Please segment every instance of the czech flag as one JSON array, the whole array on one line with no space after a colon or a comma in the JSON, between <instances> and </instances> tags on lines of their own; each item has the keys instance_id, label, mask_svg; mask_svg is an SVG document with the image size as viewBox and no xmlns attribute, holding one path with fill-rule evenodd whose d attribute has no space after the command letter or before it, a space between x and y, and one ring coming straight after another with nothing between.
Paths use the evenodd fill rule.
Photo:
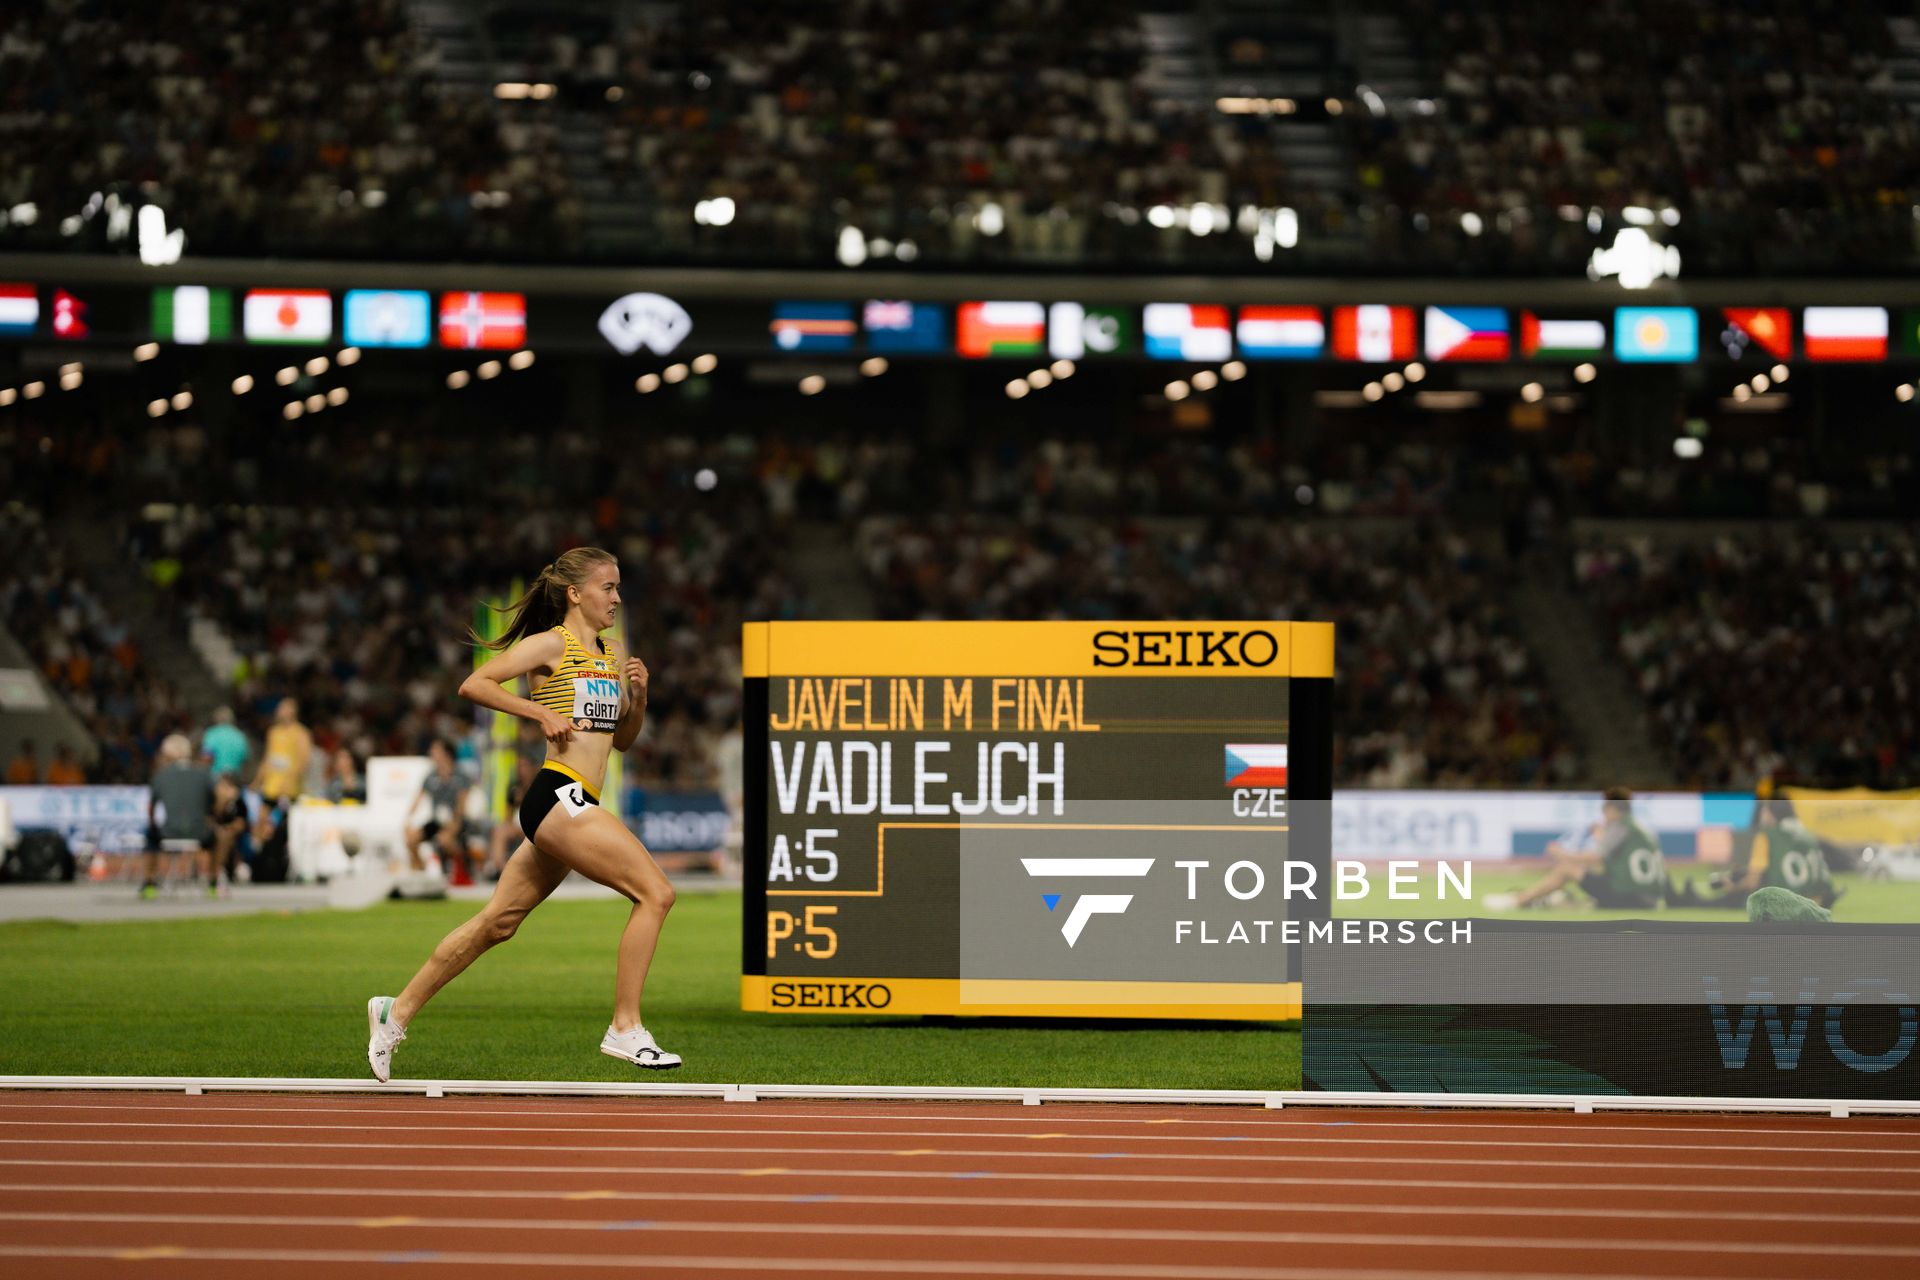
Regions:
<instances>
[{"instance_id":1,"label":"czech flag","mask_svg":"<svg viewBox=\"0 0 1920 1280\"><path fill-rule=\"evenodd\" d=\"M1043 352L1046 333L1046 310L1039 302L964 302L959 306L957 318L957 349L960 356L972 358L1039 355Z\"/></svg>"},{"instance_id":2,"label":"czech flag","mask_svg":"<svg viewBox=\"0 0 1920 1280\"><path fill-rule=\"evenodd\" d=\"M1888 312L1882 307L1806 307L1803 319L1803 337L1806 358L1814 360L1837 361L1883 360L1887 357L1889 328Z\"/></svg>"},{"instance_id":3,"label":"czech flag","mask_svg":"<svg viewBox=\"0 0 1920 1280\"><path fill-rule=\"evenodd\" d=\"M1412 359L1416 353L1416 320L1413 308L1405 306L1361 305L1335 307L1333 315L1333 353L1337 358L1372 363L1385 363Z\"/></svg>"},{"instance_id":4,"label":"czech flag","mask_svg":"<svg viewBox=\"0 0 1920 1280\"><path fill-rule=\"evenodd\" d=\"M1428 307L1426 311L1426 351L1429 359L1437 361L1500 361L1508 359L1511 353L1511 337L1507 315L1504 309L1483 307Z\"/></svg>"},{"instance_id":5,"label":"czech flag","mask_svg":"<svg viewBox=\"0 0 1920 1280\"><path fill-rule=\"evenodd\" d=\"M1287 785L1288 749L1287 744L1226 744L1225 749L1225 786L1229 788L1283 788Z\"/></svg>"},{"instance_id":6,"label":"czech flag","mask_svg":"<svg viewBox=\"0 0 1920 1280\"><path fill-rule=\"evenodd\" d=\"M1322 354L1327 338L1320 308L1311 306L1249 306L1241 308L1237 322L1236 337L1241 354L1251 359L1315 359Z\"/></svg>"},{"instance_id":7,"label":"czech flag","mask_svg":"<svg viewBox=\"0 0 1920 1280\"><path fill-rule=\"evenodd\" d=\"M1146 354L1154 358L1204 362L1225 361L1232 358L1233 348L1227 308L1223 306L1157 303L1144 307L1143 327Z\"/></svg>"},{"instance_id":8,"label":"czech flag","mask_svg":"<svg viewBox=\"0 0 1920 1280\"><path fill-rule=\"evenodd\" d=\"M440 343L443 347L458 349L513 349L525 345L527 313L525 294L505 292L450 292L442 295L439 322Z\"/></svg>"},{"instance_id":9,"label":"czech flag","mask_svg":"<svg viewBox=\"0 0 1920 1280\"><path fill-rule=\"evenodd\" d=\"M1722 311L1728 325L1721 335L1723 346L1733 358L1740 359L1750 346L1781 361L1792 356L1792 330L1790 309L1782 307L1768 308L1726 308Z\"/></svg>"}]
</instances>

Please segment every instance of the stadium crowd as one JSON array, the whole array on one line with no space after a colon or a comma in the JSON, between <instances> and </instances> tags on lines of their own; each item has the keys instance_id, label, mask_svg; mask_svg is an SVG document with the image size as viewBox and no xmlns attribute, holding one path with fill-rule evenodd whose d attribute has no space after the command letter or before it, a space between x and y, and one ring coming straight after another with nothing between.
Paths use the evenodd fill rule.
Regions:
<instances>
[{"instance_id":1,"label":"stadium crowd","mask_svg":"<svg viewBox=\"0 0 1920 1280\"><path fill-rule=\"evenodd\" d=\"M1592 541L1578 549L1571 569L1646 700L1649 722L1678 784L1713 787L1739 786L1776 776L1828 785L1911 786L1920 776L1920 674L1912 661L1912 638L1920 624L1920 538L1911 526L1885 528L1857 539L1785 526L1764 536L1726 535L1704 540Z\"/></svg>"},{"instance_id":2,"label":"stadium crowd","mask_svg":"<svg viewBox=\"0 0 1920 1280\"><path fill-rule=\"evenodd\" d=\"M175 689L150 669L142 657L140 640L75 567L55 537L50 536L39 509L16 503L0 508L0 623L19 641L55 691L77 715L98 744L98 759L84 771L86 780L105 783L144 780L148 760L185 711ZM8 775L35 773L31 781L59 784L80 781L78 762L64 745L44 767L36 758L10 761Z\"/></svg>"},{"instance_id":3,"label":"stadium crowd","mask_svg":"<svg viewBox=\"0 0 1920 1280\"><path fill-rule=\"evenodd\" d=\"M1336 777L1344 786L1545 786L1568 783L1578 776L1581 761L1571 733L1503 600L1500 564L1442 525L1425 522L1351 531L1289 523L1104 522L1063 519L1019 521L958 515L933 517L875 516L861 524L857 546L883 618L1267 618L1334 622L1344 645L1336 697Z\"/></svg>"},{"instance_id":4,"label":"stadium crowd","mask_svg":"<svg viewBox=\"0 0 1920 1280\"><path fill-rule=\"evenodd\" d=\"M1442 234L1420 238L1436 262L1455 255L1481 269L1529 259L1581 267L1593 247L1589 209L1616 220L1626 207L1676 211L1689 269L1746 273L1868 267L1915 251L1914 200L1920 181L1920 123L1890 100L1888 7L1828 0L1789 5L1619 0L1567 8L1505 4L1494 0L1412 0L1400 7L1404 28L1438 75L1437 110L1376 119L1358 135L1363 184L1410 219L1382 225L1404 228L1423 218ZM1497 234L1483 237L1460 227L1463 213Z\"/></svg>"},{"instance_id":5,"label":"stadium crowd","mask_svg":"<svg viewBox=\"0 0 1920 1280\"><path fill-rule=\"evenodd\" d=\"M15 218L7 236L18 249L91 249L128 236L106 201L154 203L188 233L195 251L239 255L370 253L497 255L569 235L577 218L559 154L547 129L503 116L491 100L438 75L439 48L411 27L405 0L314 0L293 6L176 0L134 7L66 0L12 8L0 44L0 145L14 161L0 169L0 208L34 210L30 220Z\"/></svg>"},{"instance_id":6,"label":"stadium crowd","mask_svg":"<svg viewBox=\"0 0 1920 1280\"><path fill-rule=\"evenodd\" d=\"M830 262L847 227L880 256L907 263L1250 264L1258 210L1295 212L1302 261L1335 244L1345 266L1491 271L1580 270L1633 206L1678 216L1652 230L1683 245L1690 272L1852 271L1914 256L1920 125L1890 97L1888 6L1824 0L1794 6L1612 0L1565 13L1538 6L1415 0L1396 12L1432 97L1390 101L1354 86L1300 114L1223 114L1204 90L1175 90L1152 71L1142 9L1080 0L949 0L933 22L889 0L821 6L790 2L477 8L468 18L491 66L450 72L444 34L411 23L404 0L333 0L269 8L178 0L137 10L65 0L21 13L0 38L0 142L24 161L0 173L0 208L35 212L0 220L0 242L25 249L98 248L116 220L102 197L157 202L200 252L591 260L612 257ZM1334 140L1334 175L1297 172L1287 133L1309 117ZM1325 73L1336 86L1362 61L1362 49L1340 47ZM1206 227L1148 216L1206 207ZM1194 49L1207 48L1205 13L1193 13ZM695 215L713 199L729 201L725 217Z\"/></svg>"}]
</instances>

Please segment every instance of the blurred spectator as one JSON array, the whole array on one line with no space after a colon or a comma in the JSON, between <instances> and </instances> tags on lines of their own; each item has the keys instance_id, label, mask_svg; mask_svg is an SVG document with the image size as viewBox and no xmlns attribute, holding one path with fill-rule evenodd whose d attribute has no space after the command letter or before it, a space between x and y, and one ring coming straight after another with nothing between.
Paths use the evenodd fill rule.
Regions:
<instances>
[{"instance_id":1,"label":"blurred spectator","mask_svg":"<svg viewBox=\"0 0 1920 1280\"><path fill-rule=\"evenodd\" d=\"M456 880L465 880L466 858L465 810L470 782L456 770L452 747L445 739L434 739L428 752L431 768L408 815L409 826L405 832L405 845L414 870L426 868L430 856Z\"/></svg>"},{"instance_id":2,"label":"blurred spectator","mask_svg":"<svg viewBox=\"0 0 1920 1280\"><path fill-rule=\"evenodd\" d=\"M48 785L62 786L79 785L85 782L85 774L70 745L61 741L55 745L53 761L48 765L45 781Z\"/></svg>"},{"instance_id":3,"label":"blurred spectator","mask_svg":"<svg viewBox=\"0 0 1920 1280\"><path fill-rule=\"evenodd\" d=\"M268 729L260 769L254 782L264 800L275 802L297 798L305 789L307 771L313 752L312 734L300 720L298 702L292 698L281 698L276 705L272 726Z\"/></svg>"},{"instance_id":4,"label":"blurred spectator","mask_svg":"<svg viewBox=\"0 0 1920 1280\"><path fill-rule=\"evenodd\" d=\"M6 778L9 785L23 786L39 784L42 780L42 769L33 739L22 739L15 755L8 765Z\"/></svg>"},{"instance_id":5,"label":"blurred spectator","mask_svg":"<svg viewBox=\"0 0 1920 1280\"><path fill-rule=\"evenodd\" d=\"M366 785L353 752L342 745L331 753L324 793L327 800L333 803L364 803L366 799Z\"/></svg>"},{"instance_id":6,"label":"blurred spectator","mask_svg":"<svg viewBox=\"0 0 1920 1280\"><path fill-rule=\"evenodd\" d=\"M157 897L160 865L163 856L177 866L179 858L191 858L188 874L196 873L208 880L209 892L217 892L219 885L211 863L209 822L213 809L213 784L207 768L193 761L190 741L182 734L171 734L160 744L150 785L149 822L157 837L157 847L148 854L142 897Z\"/></svg>"},{"instance_id":7,"label":"blurred spectator","mask_svg":"<svg viewBox=\"0 0 1920 1280\"><path fill-rule=\"evenodd\" d=\"M234 723L234 714L230 707L222 706L213 711L212 722L201 737L201 751L209 760L212 771L216 777L229 776L239 777L245 766L251 749L245 735Z\"/></svg>"}]
</instances>

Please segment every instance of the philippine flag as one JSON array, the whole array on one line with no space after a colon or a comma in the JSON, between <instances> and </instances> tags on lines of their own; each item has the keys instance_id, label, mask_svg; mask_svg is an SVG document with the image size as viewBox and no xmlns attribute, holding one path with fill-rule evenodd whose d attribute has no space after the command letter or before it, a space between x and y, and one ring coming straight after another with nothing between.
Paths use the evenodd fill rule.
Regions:
<instances>
[{"instance_id":1,"label":"philippine flag","mask_svg":"<svg viewBox=\"0 0 1920 1280\"><path fill-rule=\"evenodd\" d=\"M1233 348L1227 308L1223 306L1157 303L1144 307L1143 322L1146 354L1155 358L1202 362L1225 361L1232 358Z\"/></svg>"},{"instance_id":2,"label":"philippine flag","mask_svg":"<svg viewBox=\"0 0 1920 1280\"><path fill-rule=\"evenodd\" d=\"M1427 307L1426 312L1426 352L1429 359L1436 361L1503 361L1511 356L1511 339L1508 318L1504 309L1484 307Z\"/></svg>"},{"instance_id":3,"label":"philippine flag","mask_svg":"<svg viewBox=\"0 0 1920 1280\"><path fill-rule=\"evenodd\" d=\"M525 295L511 292L452 292L441 295L439 334L442 347L458 349L512 349L525 345L527 314Z\"/></svg>"},{"instance_id":4,"label":"philippine flag","mask_svg":"<svg viewBox=\"0 0 1920 1280\"><path fill-rule=\"evenodd\" d=\"M1413 308L1405 306L1362 305L1335 307L1333 317L1333 354L1339 358L1370 363L1384 363L1412 359L1416 353L1416 320Z\"/></svg>"},{"instance_id":5,"label":"philippine flag","mask_svg":"<svg viewBox=\"0 0 1920 1280\"><path fill-rule=\"evenodd\" d=\"M1322 354L1325 344L1325 327L1320 309L1312 306L1250 306L1241 308L1238 318L1236 336L1241 354L1251 359L1315 359Z\"/></svg>"},{"instance_id":6,"label":"philippine flag","mask_svg":"<svg viewBox=\"0 0 1920 1280\"><path fill-rule=\"evenodd\" d=\"M25 284L0 284L0 334L12 336L31 336L38 325L39 305L36 287Z\"/></svg>"},{"instance_id":7,"label":"philippine flag","mask_svg":"<svg viewBox=\"0 0 1920 1280\"><path fill-rule=\"evenodd\" d=\"M1231 788L1284 788L1287 784L1288 748L1286 744L1226 744L1225 749L1225 786Z\"/></svg>"},{"instance_id":8,"label":"philippine flag","mask_svg":"<svg viewBox=\"0 0 1920 1280\"><path fill-rule=\"evenodd\" d=\"M1803 317L1803 341L1807 359L1833 361L1883 360L1887 357L1889 326L1887 309L1879 307L1806 307Z\"/></svg>"}]
</instances>

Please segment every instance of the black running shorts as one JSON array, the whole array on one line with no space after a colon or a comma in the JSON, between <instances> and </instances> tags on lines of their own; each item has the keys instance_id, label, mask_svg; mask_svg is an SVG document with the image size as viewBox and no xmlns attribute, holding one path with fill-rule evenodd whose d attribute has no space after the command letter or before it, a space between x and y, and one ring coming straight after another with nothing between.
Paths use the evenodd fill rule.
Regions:
<instances>
[{"instance_id":1,"label":"black running shorts","mask_svg":"<svg viewBox=\"0 0 1920 1280\"><path fill-rule=\"evenodd\" d=\"M535 840L542 823L556 807L567 817L576 816L590 807L599 807L599 797L578 779L551 767L542 767L528 784L519 808L520 829L526 839Z\"/></svg>"}]
</instances>

